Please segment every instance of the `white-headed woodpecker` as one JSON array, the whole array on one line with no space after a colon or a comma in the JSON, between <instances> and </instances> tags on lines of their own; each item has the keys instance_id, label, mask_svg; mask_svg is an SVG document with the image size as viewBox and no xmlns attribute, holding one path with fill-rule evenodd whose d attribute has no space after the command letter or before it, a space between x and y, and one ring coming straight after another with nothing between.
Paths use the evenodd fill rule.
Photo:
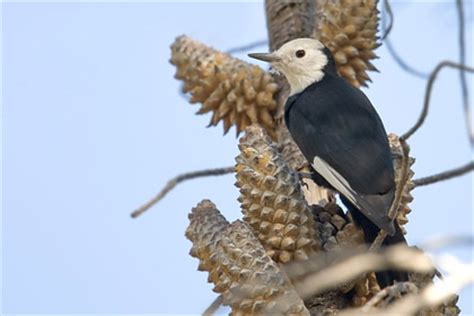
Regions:
<instances>
[{"instance_id":1,"label":"white-headed woodpecker","mask_svg":"<svg viewBox=\"0 0 474 316\"><path fill-rule=\"evenodd\" d=\"M379 116L369 100L362 91L350 84L338 74L332 54L321 42L308 38L301 38L290 41L274 52L249 54L250 57L271 63L273 68L285 76L290 86L291 92L285 106L285 121L292 137L314 170L313 177L317 184L339 192L342 201L350 211L355 222L363 229L367 242L372 243L381 228L388 233L383 245L406 242L398 225L388 215L395 193L394 171L391 153L385 129ZM407 274L402 272L388 271L377 275L380 285L385 286L397 281L407 281Z\"/></svg>"}]
</instances>

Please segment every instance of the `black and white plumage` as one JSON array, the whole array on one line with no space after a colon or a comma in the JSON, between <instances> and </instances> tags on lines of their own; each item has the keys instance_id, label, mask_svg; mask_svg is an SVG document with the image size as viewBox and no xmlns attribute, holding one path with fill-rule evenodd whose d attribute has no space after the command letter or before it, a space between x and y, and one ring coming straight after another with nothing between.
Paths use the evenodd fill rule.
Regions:
<instances>
[{"instance_id":1,"label":"black and white plumage","mask_svg":"<svg viewBox=\"0 0 474 316\"><path fill-rule=\"evenodd\" d=\"M291 92L285 107L285 122L294 140L315 171L314 179L318 184L338 191L343 202L348 208L357 224L363 229L368 243L373 241L381 228L389 234L383 244L387 245L405 241L401 230L388 215L389 210L395 194L394 169L386 131L380 118L369 100L361 90L352 86L338 74L332 55L328 49L318 41L313 39L297 39L283 45L279 50L268 54L250 54L251 57L271 62L274 69L284 74L290 84ZM393 274L381 282L390 284L394 279L406 280L406 274Z\"/></svg>"},{"instance_id":2,"label":"black and white plumage","mask_svg":"<svg viewBox=\"0 0 474 316\"><path fill-rule=\"evenodd\" d=\"M298 146L318 174L333 188L339 192L379 227L391 235L395 233L393 222L389 217L387 213L393 200L395 189L393 163L386 133L381 121L367 97L358 89L353 87L344 79L331 70L329 65L325 74L321 80L312 84L300 93L292 95L287 101L285 111L285 121L290 132Z\"/></svg>"}]
</instances>

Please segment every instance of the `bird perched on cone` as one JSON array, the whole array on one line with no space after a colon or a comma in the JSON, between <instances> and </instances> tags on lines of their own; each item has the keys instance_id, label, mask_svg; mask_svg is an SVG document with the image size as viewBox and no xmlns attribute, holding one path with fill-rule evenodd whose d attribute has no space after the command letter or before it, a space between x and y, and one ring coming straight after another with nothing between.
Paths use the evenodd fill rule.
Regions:
<instances>
[{"instance_id":1,"label":"bird perched on cone","mask_svg":"<svg viewBox=\"0 0 474 316\"><path fill-rule=\"evenodd\" d=\"M388 214L395 194L394 169L386 131L380 118L369 100L363 92L350 84L338 74L333 56L327 47L317 40L308 38L301 38L290 41L272 53L252 53L250 57L271 63L273 69L283 74L289 83L291 91L285 106L285 121L292 137L314 170L313 177L317 184L339 192L342 201L349 210L356 224L363 229L367 242L372 243L381 228L388 234L382 245L388 245L406 242L399 226ZM407 273L391 271L376 275L381 286L386 286L396 281L407 281Z\"/></svg>"}]
</instances>

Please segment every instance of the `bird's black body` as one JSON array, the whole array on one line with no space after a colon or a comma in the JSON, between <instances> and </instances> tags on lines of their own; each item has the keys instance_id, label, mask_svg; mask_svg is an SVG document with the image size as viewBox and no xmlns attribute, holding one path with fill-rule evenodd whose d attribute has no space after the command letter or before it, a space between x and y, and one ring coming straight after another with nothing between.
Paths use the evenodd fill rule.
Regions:
<instances>
[{"instance_id":1,"label":"bird's black body","mask_svg":"<svg viewBox=\"0 0 474 316\"><path fill-rule=\"evenodd\" d=\"M315 171L314 179L320 185L340 191L342 201L348 208L357 224L362 228L369 243L374 240L380 228L389 234L383 244L387 245L405 241L399 227L387 215L394 197L395 188L393 164L386 132L381 120L368 99L360 90L352 86L344 79L338 75L330 53L325 49L329 61L323 70L324 74L321 80L310 85L301 92L290 97L285 105L285 121L294 140ZM353 194L349 196L333 185L330 180L317 170L314 161L316 156L336 171ZM384 285L391 284L396 278L399 282L406 280L406 273L392 273L388 274L379 274L378 279Z\"/></svg>"}]
</instances>

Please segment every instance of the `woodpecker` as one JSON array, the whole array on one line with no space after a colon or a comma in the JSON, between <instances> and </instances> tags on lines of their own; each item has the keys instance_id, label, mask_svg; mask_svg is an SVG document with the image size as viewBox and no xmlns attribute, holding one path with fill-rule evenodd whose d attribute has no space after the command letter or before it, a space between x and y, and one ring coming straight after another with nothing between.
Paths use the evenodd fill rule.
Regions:
<instances>
[{"instance_id":1,"label":"woodpecker","mask_svg":"<svg viewBox=\"0 0 474 316\"><path fill-rule=\"evenodd\" d=\"M357 225L363 229L367 243L371 243L382 229L388 234L384 242L385 246L398 243L406 243L400 227L387 215L395 194L394 168L386 131L378 114L365 94L359 89L353 86L338 74L334 59L329 49L316 39L300 38L288 42L272 53L252 53L247 56L271 63L273 69L285 76L290 86L290 94L285 105L284 120L293 139L313 169L313 178L318 185L337 191L343 203L348 209ZM404 272L387 271L376 275L381 286L386 286L396 281L407 281L408 277Z\"/></svg>"}]
</instances>

